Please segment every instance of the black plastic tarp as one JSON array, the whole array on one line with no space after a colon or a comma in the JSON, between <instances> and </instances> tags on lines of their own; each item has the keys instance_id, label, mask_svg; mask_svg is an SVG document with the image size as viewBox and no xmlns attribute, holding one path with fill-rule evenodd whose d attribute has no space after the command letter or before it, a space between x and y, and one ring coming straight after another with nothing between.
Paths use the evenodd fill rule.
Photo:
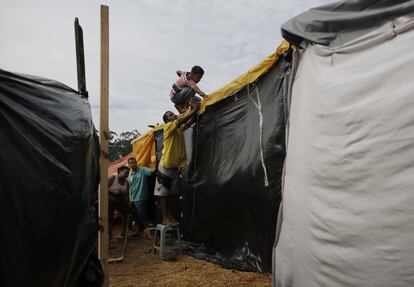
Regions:
<instances>
[{"instance_id":1,"label":"black plastic tarp","mask_svg":"<svg viewBox=\"0 0 414 287\"><path fill-rule=\"evenodd\" d=\"M400 16L414 12L414 0L347 0L332 3L319 7L311 9L291 19L282 25L282 36L294 44L298 45L304 40L308 42L329 46L338 46L354 39Z\"/></svg>"},{"instance_id":2,"label":"black plastic tarp","mask_svg":"<svg viewBox=\"0 0 414 287\"><path fill-rule=\"evenodd\" d=\"M192 138L192 146L186 146L192 151L189 165L184 174L180 184L182 200L182 217L181 222L188 251L193 255L216 263L224 267L248 271L271 272L272 247L274 240L277 214L281 196L281 179L285 153L285 121L284 106L286 90L290 69L290 54L280 60L264 75L255 82L246 86L236 93L219 102L207 107L204 113L199 116L196 124L189 133Z\"/></svg>"},{"instance_id":3,"label":"black plastic tarp","mask_svg":"<svg viewBox=\"0 0 414 287\"><path fill-rule=\"evenodd\" d=\"M0 165L1 169L0 192L0 286L61 286L98 286L100 278L95 276L93 269L99 274L99 262L88 261L94 249L98 228L96 215L91 203L91 192L96 191L99 180L99 147L88 101L75 91L68 87L55 81L29 76L19 75L0 70ZM87 280L94 277L98 280L93 284Z\"/></svg>"}]
</instances>

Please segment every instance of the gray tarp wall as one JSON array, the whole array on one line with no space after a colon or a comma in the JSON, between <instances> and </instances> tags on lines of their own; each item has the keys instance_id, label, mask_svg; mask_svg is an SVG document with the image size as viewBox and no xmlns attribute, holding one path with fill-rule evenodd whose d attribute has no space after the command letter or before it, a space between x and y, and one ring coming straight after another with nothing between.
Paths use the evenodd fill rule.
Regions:
<instances>
[{"instance_id":1,"label":"gray tarp wall","mask_svg":"<svg viewBox=\"0 0 414 287\"><path fill-rule=\"evenodd\" d=\"M412 79L414 68L414 20L412 12L413 1L381 1L375 1L381 4L370 10L369 1L359 1L369 6L361 7L360 12L345 13L346 5L355 10L356 1L348 1L338 5L312 11L289 22L283 28L289 27L289 34L302 39L300 48L297 53L298 63L291 90L291 97L289 129L282 195L282 209L283 219L278 222L277 244L274 253L273 279L277 286L414 286L414 115L414 83ZM324 36L332 35L332 31L323 26L326 14L332 18L336 14L339 28L348 19L358 20L360 15L361 29L367 32L344 38L339 29L328 42ZM306 25L321 24L315 38ZM406 16L395 18L395 14L380 13L392 10ZM375 12L383 18L375 22ZM334 27L335 22L331 20L329 27ZM346 39L336 43L333 39ZM342 7L340 12L334 7ZM373 21L365 21L367 16Z\"/></svg>"},{"instance_id":2,"label":"gray tarp wall","mask_svg":"<svg viewBox=\"0 0 414 287\"><path fill-rule=\"evenodd\" d=\"M244 87L234 94L206 108L205 112L198 117L192 133L189 131L187 135L187 150L189 154L189 163L180 187L182 197L181 204L182 212L181 225L189 252L196 257L206 259L225 267L248 271L271 272L272 253L276 224L276 219L280 198L281 177L285 155L285 92L290 72L290 52L279 58L272 68L256 81Z\"/></svg>"}]
</instances>

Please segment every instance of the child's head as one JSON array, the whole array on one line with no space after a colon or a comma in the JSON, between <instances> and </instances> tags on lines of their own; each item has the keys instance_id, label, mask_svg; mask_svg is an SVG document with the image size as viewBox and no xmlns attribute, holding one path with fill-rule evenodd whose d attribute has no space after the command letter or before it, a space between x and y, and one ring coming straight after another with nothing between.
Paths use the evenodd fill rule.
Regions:
<instances>
[{"instance_id":1,"label":"child's head","mask_svg":"<svg viewBox=\"0 0 414 287\"><path fill-rule=\"evenodd\" d=\"M198 83L202 78L204 74L204 70L199 66L194 66L191 70L191 78L194 82Z\"/></svg>"}]
</instances>

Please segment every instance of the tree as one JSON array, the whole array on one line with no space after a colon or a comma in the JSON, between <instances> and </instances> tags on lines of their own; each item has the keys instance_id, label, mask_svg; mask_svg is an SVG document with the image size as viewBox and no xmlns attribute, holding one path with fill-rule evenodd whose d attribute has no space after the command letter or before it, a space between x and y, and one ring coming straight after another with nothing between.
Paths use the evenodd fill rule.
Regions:
<instances>
[{"instance_id":1,"label":"tree","mask_svg":"<svg viewBox=\"0 0 414 287\"><path fill-rule=\"evenodd\" d=\"M131 142L136 137L140 136L140 133L135 129L131 131L124 132L119 135L115 132L111 131L109 141L108 143L109 147L109 160L110 162L115 161L127 155L132 151L132 147Z\"/></svg>"}]
</instances>

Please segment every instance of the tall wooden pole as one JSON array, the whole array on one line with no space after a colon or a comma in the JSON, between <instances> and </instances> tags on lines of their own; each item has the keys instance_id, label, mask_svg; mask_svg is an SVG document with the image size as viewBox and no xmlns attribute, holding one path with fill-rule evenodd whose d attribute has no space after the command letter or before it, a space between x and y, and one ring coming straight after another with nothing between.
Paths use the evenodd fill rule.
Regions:
<instances>
[{"instance_id":1,"label":"tall wooden pole","mask_svg":"<svg viewBox=\"0 0 414 287\"><path fill-rule=\"evenodd\" d=\"M84 51L83 32L82 28L79 24L79 20L76 16L74 24L75 34L76 54L77 70L78 88L78 92L82 94L84 97L88 98L88 93L86 89L86 81L85 64Z\"/></svg>"},{"instance_id":2,"label":"tall wooden pole","mask_svg":"<svg viewBox=\"0 0 414 287\"><path fill-rule=\"evenodd\" d=\"M100 141L101 145L100 168L100 181L99 206L99 215L102 227L99 236L99 241L98 245L99 255L105 274L105 281L103 286L108 286L108 204L108 139L109 129L108 125L109 119L109 68L109 7L101 4L101 78L100 113Z\"/></svg>"}]
</instances>

